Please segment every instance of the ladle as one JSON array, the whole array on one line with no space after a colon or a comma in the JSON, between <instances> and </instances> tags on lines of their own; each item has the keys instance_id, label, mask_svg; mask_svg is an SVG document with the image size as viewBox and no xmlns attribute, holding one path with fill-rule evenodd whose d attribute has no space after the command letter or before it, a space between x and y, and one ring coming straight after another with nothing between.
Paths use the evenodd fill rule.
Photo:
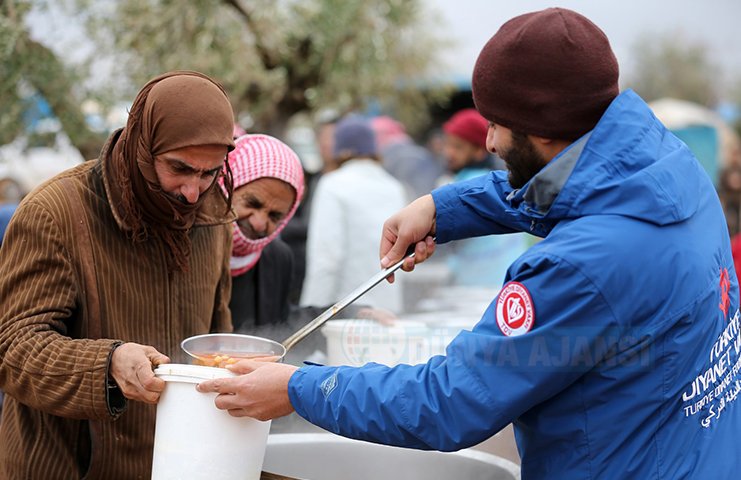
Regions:
<instances>
[{"instance_id":1,"label":"ladle","mask_svg":"<svg viewBox=\"0 0 741 480\"><path fill-rule=\"evenodd\" d=\"M293 334L280 343L264 338L246 335L234 334L208 334L195 336L183 340L181 347L187 354L199 361L203 355L221 353L237 355L247 353L257 356L274 356L281 358L294 346L363 295L400 268L406 259L415 257L413 244L403 259L387 268L380 271Z\"/></svg>"}]
</instances>

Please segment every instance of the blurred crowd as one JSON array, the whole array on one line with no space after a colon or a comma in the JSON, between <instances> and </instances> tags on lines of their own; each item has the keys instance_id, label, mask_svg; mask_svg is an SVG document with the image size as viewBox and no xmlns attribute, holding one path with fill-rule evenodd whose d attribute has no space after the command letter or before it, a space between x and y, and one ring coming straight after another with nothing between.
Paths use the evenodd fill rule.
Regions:
<instances>
[{"instance_id":1,"label":"blurred crowd","mask_svg":"<svg viewBox=\"0 0 741 480\"><path fill-rule=\"evenodd\" d=\"M295 256L294 291L291 297L306 306L332 303L378 270L378 244L384 220L411 201L446 183L461 181L505 167L503 161L486 150L487 122L473 109L464 109L454 114L443 124L437 149L430 140L421 145L412 138L400 122L388 116L368 118L355 114L326 121L320 126L317 135L323 166L320 171L307 176L307 192L299 215L288 223L289 243ZM522 234L469 240L438 252L437 285L466 285L495 288L501 285L508 265L528 247L528 240ZM381 287L371 292L363 301L397 314L414 310L415 288L414 275L400 275L399 285Z\"/></svg>"},{"instance_id":2,"label":"blurred crowd","mask_svg":"<svg viewBox=\"0 0 741 480\"><path fill-rule=\"evenodd\" d=\"M401 122L389 116L367 116L356 113L345 115L323 112L313 129L313 156L321 160L318 168L303 158L304 149L291 150L288 132L281 147L296 157L292 168L302 170L287 183L301 195L293 197L290 215L268 228L267 223L251 227L256 237L269 239L258 250L258 260L234 276L235 292L243 287L263 294L233 295L233 310L251 309L244 331L291 317L303 323L314 310L301 311L300 307L330 305L379 269L377 246L383 221L411 201L447 183L463 181L507 167L501 159L486 149L487 122L474 108L465 108L450 115L439 128L433 128L415 140ZM428 276L416 283L412 277L402 279L398 285L379 288L364 299L364 304L391 317L416 310L416 304L425 294L414 289L444 286L463 286L497 288L501 285L508 265L536 240L526 233L471 239L437 249L432 285ZM738 141L725 141L716 182L734 246L734 255L741 259L741 151ZM37 175L4 175L0 180L0 239L18 203L35 185L70 165L67 160ZM234 138L252 138L260 132L249 132L235 123ZM245 186L260 178L244 174L242 182ZM261 221L251 217L245 223ZM264 172L264 176L275 177L274 173ZM664 114L657 104L658 114Z\"/></svg>"}]
</instances>

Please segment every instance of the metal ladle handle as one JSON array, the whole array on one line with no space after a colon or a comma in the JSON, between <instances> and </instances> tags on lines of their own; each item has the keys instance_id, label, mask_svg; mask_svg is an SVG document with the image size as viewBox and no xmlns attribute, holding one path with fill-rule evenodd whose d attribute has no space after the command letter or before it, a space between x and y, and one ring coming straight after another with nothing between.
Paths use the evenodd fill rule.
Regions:
<instances>
[{"instance_id":1,"label":"metal ladle handle","mask_svg":"<svg viewBox=\"0 0 741 480\"><path fill-rule=\"evenodd\" d=\"M401 267L407 258L414 258L414 243L410 248L411 252L395 264L379 272L339 301L333 305L282 342L282 344L287 351L297 343L313 332L356 300L389 276Z\"/></svg>"}]
</instances>

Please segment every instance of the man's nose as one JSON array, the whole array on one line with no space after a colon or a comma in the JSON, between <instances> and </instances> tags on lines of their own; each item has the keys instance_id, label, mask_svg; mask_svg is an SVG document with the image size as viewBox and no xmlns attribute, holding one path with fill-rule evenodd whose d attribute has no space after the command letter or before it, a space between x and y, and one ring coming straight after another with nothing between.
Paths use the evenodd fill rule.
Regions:
<instances>
[{"instance_id":1,"label":"man's nose","mask_svg":"<svg viewBox=\"0 0 741 480\"><path fill-rule=\"evenodd\" d=\"M185 183L181 188L180 192L182 196L186 199L188 203L192 204L197 202L200 195L200 188L198 179L194 179Z\"/></svg>"},{"instance_id":2,"label":"man's nose","mask_svg":"<svg viewBox=\"0 0 741 480\"><path fill-rule=\"evenodd\" d=\"M268 216L261 212L255 212L250 218L250 223L255 233L261 236L266 236L268 228L269 223Z\"/></svg>"}]
</instances>

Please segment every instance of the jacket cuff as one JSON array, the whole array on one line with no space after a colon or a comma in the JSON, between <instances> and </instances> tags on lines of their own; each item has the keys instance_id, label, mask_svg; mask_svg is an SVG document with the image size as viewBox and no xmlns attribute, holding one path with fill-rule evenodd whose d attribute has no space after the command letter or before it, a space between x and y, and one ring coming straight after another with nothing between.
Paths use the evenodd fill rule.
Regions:
<instances>
[{"instance_id":1,"label":"jacket cuff","mask_svg":"<svg viewBox=\"0 0 741 480\"><path fill-rule=\"evenodd\" d=\"M437 244L442 244L455 239L452 233L456 231L456 215L450 212L459 212L462 205L459 194L454 183L436 189L431 192L436 211L436 229L435 231Z\"/></svg>"},{"instance_id":2,"label":"jacket cuff","mask_svg":"<svg viewBox=\"0 0 741 480\"><path fill-rule=\"evenodd\" d=\"M307 371L316 367L312 366L304 366L295 371L290 377L288 385L288 394L290 402L297 414L308 420L307 413L303 406L301 401L303 394L304 382L309 380L306 377Z\"/></svg>"},{"instance_id":3,"label":"jacket cuff","mask_svg":"<svg viewBox=\"0 0 741 480\"><path fill-rule=\"evenodd\" d=\"M295 371L289 380L288 389L289 400L297 414L312 423L325 428L321 423L312 422L312 416L323 415L327 406L328 397L337 386L337 372L339 368L334 366L307 365Z\"/></svg>"},{"instance_id":4,"label":"jacket cuff","mask_svg":"<svg viewBox=\"0 0 741 480\"><path fill-rule=\"evenodd\" d=\"M113 344L108 356L106 370L106 395L105 395L108 411L111 417L116 418L120 416L126 409L127 405L127 400L120 389L110 372L112 356L116 348L124 343L120 341L118 341Z\"/></svg>"}]
</instances>

